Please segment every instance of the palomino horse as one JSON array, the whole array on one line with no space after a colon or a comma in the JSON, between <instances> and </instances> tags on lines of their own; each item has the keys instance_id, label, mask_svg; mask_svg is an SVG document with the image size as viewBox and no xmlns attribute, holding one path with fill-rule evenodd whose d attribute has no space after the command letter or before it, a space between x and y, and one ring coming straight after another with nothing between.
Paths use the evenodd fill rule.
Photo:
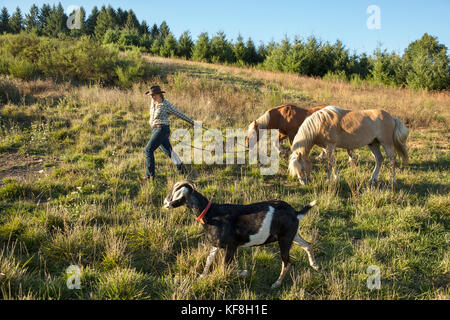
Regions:
<instances>
[{"instance_id":1,"label":"palomino horse","mask_svg":"<svg viewBox=\"0 0 450 320\"><path fill-rule=\"evenodd\" d=\"M335 147L351 150L368 145L377 162L369 183L376 183L383 159L380 149L380 144L384 148L392 167L392 186L395 182L395 150L402 158L404 163L408 163L408 153L405 145L409 132L401 121L382 110L367 110L353 111L340 109L331 105L314 113L304 121L294 139L292 146L292 153L289 160L289 171L291 176L297 176L302 184L306 184L309 178L312 166L308 156L312 147L316 145L327 149L328 159L328 178L331 178L333 165L335 164ZM337 170L333 176L337 179Z\"/></svg>"},{"instance_id":2,"label":"palomino horse","mask_svg":"<svg viewBox=\"0 0 450 320\"><path fill-rule=\"evenodd\" d=\"M249 148L249 140L255 137L257 142L259 139L259 129L279 129L279 140L280 142L288 137L291 146L292 146L294 138L297 133L299 128L307 117L313 114L313 113L326 107L327 106L319 106L305 109L292 105L283 105L268 110L260 117L256 120L250 123L246 140L246 147ZM348 150L349 160L353 164L353 155L351 150ZM325 151L317 158L321 159L325 158Z\"/></svg>"}]
</instances>

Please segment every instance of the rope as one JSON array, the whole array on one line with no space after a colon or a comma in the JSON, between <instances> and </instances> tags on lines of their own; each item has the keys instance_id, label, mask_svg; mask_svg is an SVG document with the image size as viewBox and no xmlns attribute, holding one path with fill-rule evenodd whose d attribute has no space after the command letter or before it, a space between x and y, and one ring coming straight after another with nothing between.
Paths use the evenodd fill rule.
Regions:
<instances>
[{"instance_id":1,"label":"rope","mask_svg":"<svg viewBox=\"0 0 450 320\"><path fill-rule=\"evenodd\" d=\"M216 150L210 150L193 146L193 145L186 143L182 141L180 141L179 144L185 145L195 149L198 150L210 152L214 152ZM235 151L238 153L244 153L248 152L248 151L247 147L241 144L238 143L240 142L236 142L236 144L241 146L245 148L247 150L241 151ZM183 139L189 134L190 136L190 132L189 131L180 138ZM202 125L202 127L204 127L207 129L211 129L207 127ZM224 142L223 140L222 142Z\"/></svg>"}]
</instances>

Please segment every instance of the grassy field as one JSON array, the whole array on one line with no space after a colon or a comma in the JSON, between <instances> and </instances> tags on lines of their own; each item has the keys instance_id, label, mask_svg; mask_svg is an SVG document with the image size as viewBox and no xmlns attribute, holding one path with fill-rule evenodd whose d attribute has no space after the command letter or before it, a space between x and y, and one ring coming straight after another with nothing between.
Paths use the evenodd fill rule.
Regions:
<instances>
[{"instance_id":1,"label":"grassy field","mask_svg":"<svg viewBox=\"0 0 450 320\"><path fill-rule=\"evenodd\" d=\"M41 80L25 82L1 77L0 115L0 297L4 299L449 299L450 152L449 147L450 94L370 86L364 83L327 81L288 74L159 58L146 57L160 75L126 90L93 86L78 86ZM143 93L151 84L160 83L167 92L166 98L187 114L211 128L244 128L268 108L284 103L292 103L303 107L330 104L349 109L382 108L404 121L410 129L409 141L410 164L397 171L398 183L394 194L386 185L391 177L386 166L381 170L379 186L372 188L367 185L375 162L367 147L357 151L357 167L349 167L344 150L338 152L339 181L330 183L326 180L326 165L315 162L310 186L300 186L296 180L287 177L287 155L281 156L279 174L263 177L255 165L190 165L189 169L195 172L195 181L201 192L220 203L247 203L270 199L285 200L298 209L315 198L318 204L302 222L299 233L312 244L321 272L310 269L306 253L296 245L290 253L294 265L280 288L271 291L270 286L278 276L281 266L277 245L239 249L234 267L251 271L248 278L233 276L221 263L222 255L214 262L210 275L198 281L209 251L202 237L202 227L185 207L170 211L162 210L162 202L172 184L181 179L170 162L160 151L156 152L158 180L153 183L141 183L138 178L144 174L144 148L151 134L148 122L148 99ZM381 289L367 289L367 268L373 265L380 268ZM65 269L76 264L81 272L80 289L69 289L66 283L71 276ZM173 119L172 128L189 128L182 121Z\"/></svg>"}]
</instances>

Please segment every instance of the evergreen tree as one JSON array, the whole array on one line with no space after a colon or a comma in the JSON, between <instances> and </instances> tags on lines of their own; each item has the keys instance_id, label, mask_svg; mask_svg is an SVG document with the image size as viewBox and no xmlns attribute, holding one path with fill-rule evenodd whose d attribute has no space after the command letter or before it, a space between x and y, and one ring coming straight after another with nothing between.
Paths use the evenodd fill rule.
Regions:
<instances>
[{"instance_id":1,"label":"evergreen tree","mask_svg":"<svg viewBox=\"0 0 450 320\"><path fill-rule=\"evenodd\" d=\"M156 39L160 37L160 31L156 23L152 26L152 27L150 31L150 33L153 39Z\"/></svg>"},{"instance_id":2,"label":"evergreen tree","mask_svg":"<svg viewBox=\"0 0 450 320\"><path fill-rule=\"evenodd\" d=\"M144 20L143 20L139 28L140 33L144 35L148 35L149 33L149 27L146 21Z\"/></svg>"},{"instance_id":3,"label":"evergreen tree","mask_svg":"<svg viewBox=\"0 0 450 320\"><path fill-rule=\"evenodd\" d=\"M193 48L192 55L193 60L209 62L210 60L211 53L209 37L207 32L205 32L200 34Z\"/></svg>"},{"instance_id":4,"label":"evergreen tree","mask_svg":"<svg viewBox=\"0 0 450 320\"><path fill-rule=\"evenodd\" d=\"M9 28L9 21L10 17L8 11L6 7L3 7L0 13L0 35L6 32L6 33L10 31Z\"/></svg>"},{"instance_id":5,"label":"evergreen tree","mask_svg":"<svg viewBox=\"0 0 450 320\"><path fill-rule=\"evenodd\" d=\"M154 40L150 49L153 55L160 55L160 50L163 44L163 40L159 37Z\"/></svg>"},{"instance_id":6,"label":"evergreen tree","mask_svg":"<svg viewBox=\"0 0 450 320\"><path fill-rule=\"evenodd\" d=\"M140 24L134 12L130 9L128 12L126 20L124 27L125 30L132 31L136 31L140 30Z\"/></svg>"},{"instance_id":7,"label":"evergreen tree","mask_svg":"<svg viewBox=\"0 0 450 320\"><path fill-rule=\"evenodd\" d=\"M160 55L164 57L174 57L177 55L178 51L178 46L177 41L171 32L166 37L162 46L160 49Z\"/></svg>"},{"instance_id":8,"label":"evergreen tree","mask_svg":"<svg viewBox=\"0 0 450 320\"><path fill-rule=\"evenodd\" d=\"M167 21L163 21L160 26L159 29L160 34L163 39L164 39L169 35L170 31L170 29L166 22Z\"/></svg>"},{"instance_id":9,"label":"evergreen tree","mask_svg":"<svg viewBox=\"0 0 450 320\"><path fill-rule=\"evenodd\" d=\"M263 63L268 55L269 50L263 42L262 41L258 47L257 52L257 63Z\"/></svg>"},{"instance_id":10,"label":"evergreen tree","mask_svg":"<svg viewBox=\"0 0 450 320\"><path fill-rule=\"evenodd\" d=\"M87 34L87 29L86 12L84 8L82 7L81 6L79 13L79 17L75 17L80 20L79 23L79 28L74 28L70 30L70 35L74 37L79 37Z\"/></svg>"},{"instance_id":11,"label":"evergreen tree","mask_svg":"<svg viewBox=\"0 0 450 320\"><path fill-rule=\"evenodd\" d=\"M227 40L224 32L220 31L211 39L211 60L214 62L224 63L225 62L230 62L228 63L234 62L234 57L232 49L230 44Z\"/></svg>"},{"instance_id":12,"label":"evergreen tree","mask_svg":"<svg viewBox=\"0 0 450 320\"><path fill-rule=\"evenodd\" d=\"M127 11L120 8L118 8L116 12L118 27L121 29L123 29L127 20L128 13Z\"/></svg>"},{"instance_id":13,"label":"evergreen tree","mask_svg":"<svg viewBox=\"0 0 450 320\"><path fill-rule=\"evenodd\" d=\"M246 50L244 42L242 37L239 33L237 40L237 41L233 46L233 53L236 61L240 64L245 64L245 58Z\"/></svg>"},{"instance_id":14,"label":"evergreen tree","mask_svg":"<svg viewBox=\"0 0 450 320\"><path fill-rule=\"evenodd\" d=\"M46 34L47 30L47 20L50 16L52 9L49 4L44 4L40 10L38 20L39 18L39 33L42 34Z\"/></svg>"},{"instance_id":15,"label":"evergreen tree","mask_svg":"<svg viewBox=\"0 0 450 320\"><path fill-rule=\"evenodd\" d=\"M86 20L85 26L86 30L86 34L90 35L94 35L95 29L96 23L97 25L97 20L99 13L97 6L94 6L89 16Z\"/></svg>"},{"instance_id":16,"label":"evergreen tree","mask_svg":"<svg viewBox=\"0 0 450 320\"><path fill-rule=\"evenodd\" d=\"M96 25L94 31L94 33L97 39L103 39L104 36L107 30L110 29L114 30L118 29L117 17L114 9L110 6L109 5L106 9L104 5L101 9L96 21Z\"/></svg>"},{"instance_id":17,"label":"evergreen tree","mask_svg":"<svg viewBox=\"0 0 450 320\"><path fill-rule=\"evenodd\" d=\"M251 38L249 38L246 44L245 48L245 52L244 61L248 64L252 65L256 65L259 62L258 55L255 45Z\"/></svg>"},{"instance_id":18,"label":"evergreen tree","mask_svg":"<svg viewBox=\"0 0 450 320\"><path fill-rule=\"evenodd\" d=\"M178 43L178 48L179 50L178 55L183 58L190 59L192 55L192 51L194 44L190 35L189 31L185 31L180 37Z\"/></svg>"},{"instance_id":19,"label":"evergreen tree","mask_svg":"<svg viewBox=\"0 0 450 320\"><path fill-rule=\"evenodd\" d=\"M39 19L39 14L40 12L38 7L34 4L33 4L28 14L25 14L25 30L28 32L39 32L39 28L40 24Z\"/></svg>"},{"instance_id":20,"label":"evergreen tree","mask_svg":"<svg viewBox=\"0 0 450 320\"><path fill-rule=\"evenodd\" d=\"M447 47L444 45L439 43L437 37L434 37L425 33L422 38L411 43L405 51L403 58L403 67L407 85L416 88L425 88L431 90L438 90L450 88L450 60L447 51Z\"/></svg>"},{"instance_id":21,"label":"evergreen tree","mask_svg":"<svg viewBox=\"0 0 450 320\"><path fill-rule=\"evenodd\" d=\"M68 29L66 23L68 18L64 11L64 10L61 3L59 3L57 7L53 6L51 12L50 10L50 15L47 19L47 22L45 30L47 35L54 37L56 37L60 34L66 34L68 33Z\"/></svg>"},{"instance_id":22,"label":"evergreen tree","mask_svg":"<svg viewBox=\"0 0 450 320\"><path fill-rule=\"evenodd\" d=\"M24 24L24 23L21 11L19 7L17 7L16 10L11 16L9 20L9 28L10 32L15 33L20 33L21 30L23 30Z\"/></svg>"}]
</instances>

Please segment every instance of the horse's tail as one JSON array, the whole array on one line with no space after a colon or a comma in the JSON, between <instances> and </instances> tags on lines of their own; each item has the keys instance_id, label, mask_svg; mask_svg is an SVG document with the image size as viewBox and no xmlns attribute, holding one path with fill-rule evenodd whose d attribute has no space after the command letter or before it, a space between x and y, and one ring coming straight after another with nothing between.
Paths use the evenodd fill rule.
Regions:
<instances>
[{"instance_id":1,"label":"horse's tail","mask_svg":"<svg viewBox=\"0 0 450 320\"><path fill-rule=\"evenodd\" d=\"M298 160L299 155L298 151L294 151L290 156L289 161L289 166L288 168L290 176L295 177L297 177L297 174L300 170L300 164Z\"/></svg>"},{"instance_id":2,"label":"horse's tail","mask_svg":"<svg viewBox=\"0 0 450 320\"><path fill-rule=\"evenodd\" d=\"M394 145L397 152L402 158L404 164L408 164L409 159L408 154L408 152L406 146L406 141L408 137L409 133L409 131L402 121L397 118L394 118L395 124L393 140L394 140Z\"/></svg>"}]
</instances>

